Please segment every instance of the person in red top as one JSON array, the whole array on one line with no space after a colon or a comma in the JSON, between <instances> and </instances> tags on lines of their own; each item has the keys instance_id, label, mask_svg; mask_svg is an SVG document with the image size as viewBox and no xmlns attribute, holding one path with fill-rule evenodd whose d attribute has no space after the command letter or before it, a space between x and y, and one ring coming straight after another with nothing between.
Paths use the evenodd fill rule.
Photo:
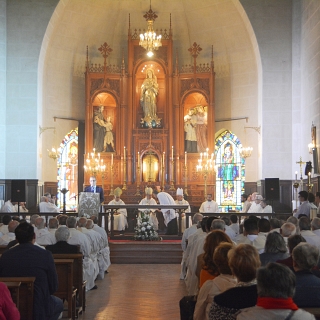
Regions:
<instances>
[{"instance_id":1,"label":"person in red top","mask_svg":"<svg viewBox=\"0 0 320 320\"><path fill-rule=\"evenodd\" d=\"M4 283L0 282L0 320L20 320L20 314L16 306L12 300L10 292L6 285Z\"/></svg>"}]
</instances>

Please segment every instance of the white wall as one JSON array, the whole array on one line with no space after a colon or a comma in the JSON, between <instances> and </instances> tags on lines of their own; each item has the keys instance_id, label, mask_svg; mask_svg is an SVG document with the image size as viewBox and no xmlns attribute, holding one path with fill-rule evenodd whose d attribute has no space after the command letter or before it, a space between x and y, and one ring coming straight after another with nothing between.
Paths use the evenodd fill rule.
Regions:
<instances>
[{"instance_id":1,"label":"white wall","mask_svg":"<svg viewBox=\"0 0 320 320\"><path fill-rule=\"evenodd\" d=\"M40 178L37 176L38 140L37 103L37 82L38 62L40 50L43 38L48 22L57 3L57 0L32 1L18 0L7 1L6 14L7 25L6 26L7 35L6 84L6 106L5 110L6 116L5 159L5 171L2 177L8 179L14 179L18 178L25 179L31 179Z\"/></svg>"},{"instance_id":2,"label":"white wall","mask_svg":"<svg viewBox=\"0 0 320 320\"><path fill-rule=\"evenodd\" d=\"M1 178L5 177L5 167L6 163L5 158L6 136L6 131L5 127L6 121L6 0L0 0L0 176Z\"/></svg>"}]
</instances>

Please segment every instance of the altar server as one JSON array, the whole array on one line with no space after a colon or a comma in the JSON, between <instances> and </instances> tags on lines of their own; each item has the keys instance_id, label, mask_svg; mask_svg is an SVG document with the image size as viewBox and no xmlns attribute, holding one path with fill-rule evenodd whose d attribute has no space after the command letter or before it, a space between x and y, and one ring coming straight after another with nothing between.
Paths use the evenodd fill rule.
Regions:
<instances>
[{"instance_id":1,"label":"altar server","mask_svg":"<svg viewBox=\"0 0 320 320\"><path fill-rule=\"evenodd\" d=\"M184 199L183 189L181 188L177 188L176 194L176 198L175 203L178 205L188 205L188 208L183 212L191 212L189 202ZM186 217L185 213L183 213L181 214L182 218L182 222L181 231L184 232L186 228ZM192 224L191 217L189 217L189 226L193 225ZM178 224L179 222L179 215L177 214Z\"/></svg>"},{"instance_id":2,"label":"altar server","mask_svg":"<svg viewBox=\"0 0 320 320\"><path fill-rule=\"evenodd\" d=\"M117 211L113 213L114 219L114 230L123 231L124 231L127 226L128 226L127 221L127 210L125 209L120 209L120 207ZM125 204L120 198L122 191L118 186L114 191L114 199L107 204L112 205L125 205Z\"/></svg>"},{"instance_id":3,"label":"altar server","mask_svg":"<svg viewBox=\"0 0 320 320\"><path fill-rule=\"evenodd\" d=\"M164 218L164 222L167 228L167 230L166 234L169 235L176 235L178 232L177 218L176 213L174 209L161 209L161 211L163 214ZM159 192L156 190L152 191L159 201L160 205L172 205L173 207L174 208L176 204L174 200L171 195L165 192Z\"/></svg>"},{"instance_id":4,"label":"altar server","mask_svg":"<svg viewBox=\"0 0 320 320\"><path fill-rule=\"evenodd\" d=\"M140 205L157 205L156 201L152 197L153 190L149 187L146 187L145 190L146 197L141 200L139 204ZM149 212L149 223L153 225L154 230L158 231L158 220L155 211L157 210L155 209L150 209L146 208L144 209L140 209L141 212ZM140 217L140 212L139 215Z\"/></svg>"}]
</instances>

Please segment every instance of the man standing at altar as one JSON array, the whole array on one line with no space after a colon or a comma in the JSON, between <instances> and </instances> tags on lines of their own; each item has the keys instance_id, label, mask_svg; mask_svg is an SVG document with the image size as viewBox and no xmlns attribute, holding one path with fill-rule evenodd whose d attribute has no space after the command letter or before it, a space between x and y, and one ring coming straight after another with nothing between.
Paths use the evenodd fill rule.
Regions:
<instances>
[{"instance_id":1,"label":"man standing at altar","mask_svg":"<svg viewBox=\"0 0 320 320\"><path fill-rule=\"evenodd\" d=\"M91 186L85 187L84 192L99 193L100 195L100 203L103 203L104 201L104 195L102 187L96 186L96 177L92 176L91 175L89 182L90 180L90 185Z\"/></svg>"},{"instance_id":2,"label":"man standing at altar","mask_svg":"<svg viewBox=\"0 0 320 320\"><path fill-rule=\"evenodd\" d=\"M177 188L176 194L176 198L175 203L178 205L188 205L188 207L181 215L182 226L181 227L181 231L184 232L186 228L186 217L185 212L191 212L190 206L188 201L186 201L183 197L183 189L181 188ZM189 217L189 226L193 225L192 224L191 217ZM178 224L179 222L179 215L177 214Z\"/></svg>"},{"instance_id":3,"label":"man standing at altar","mask_svg":"<svg viewBox=\"0 0 320 320\"><path fill-rule=\"evenodd\" d=\"M118 208L116 212L113 213L114 221L114 225L113 229L116 230L120 231L124 231L128 224L127 223L127 211L126 209L122 209ZM119 205L121 206L126 204L120 199L122 192L122 191L118 186L114 191L114 199L107 204L112 205Z\"/></svg>"},{"instance_id":4,"label":"man standing at altar","mask_svg":"<svg viewBox=\"0 0 320 320\"><path fill-rule=\"evenodd\" d=\"M155 213L156 209L150 209L144 208L146 209L140 209L141 212L145 212L145 213L149 212L149 223L153 225L154 230L157 231L159 225L158 220ZM152 188L148 187L146 187L145 190L146 197L141 200L139 204L140 205L157 205L156 201L152 198L152 194L153 192ZM140 212L139 215L140 217Z\"/></svg>"},{"instance_id":5,"label":"man standing at altar","mask_svg":"<svg viewBox=\"0 0 320 320\"><path fill-rule=\"evenodd\" d=\"M177 218L175 210L173 209L160 209L163 214L164 218L164 222L167 228L166 234L169 235L177 235L178 233L178 229ZM152 192L159 201L160 205L172 205L174 207L176 204L174 200L171 195L165 192L159 192L156 189Z\"/></svg>"},{"instance_id":6,"label":"man standing at altar","mask_svg":"<svg viewBox=\"0 0 320 320\"><path fill-rule=\"evenodd\" d=\"M207 194L207 201L203 202L199 210L200 213L218 213L219 211L218 204L213 200L212 199L212 194Z\"/></svg>"}]
</instances>

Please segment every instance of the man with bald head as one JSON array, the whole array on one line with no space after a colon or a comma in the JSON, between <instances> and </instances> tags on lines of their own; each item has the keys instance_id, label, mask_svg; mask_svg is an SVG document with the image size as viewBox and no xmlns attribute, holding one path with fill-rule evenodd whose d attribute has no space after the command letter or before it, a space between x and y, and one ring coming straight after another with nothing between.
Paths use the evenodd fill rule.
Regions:
<instances>
[{"instance_id":1,"label":"man with bald head","mask_svg":"<svg viewBox=\"0 0 320 320\"><path fill-rule=\"evenodd\" d=\"M15 220L13 220L9 222L8 227L8 233L4 235L0 238L0 245L6 245L11 241L15 240L16 239L15 234L15 232L14 232L16 228L19 224L19 222Z\"/></svg>"},{"instance_id":2,"label":"man with bald head","mask_svg":"<svg viewBox=\"0 0 320 320\"><path fill-rule=\"evenodd\" d=\"M44 218L40 217L38 217L35 221L35 225L37 229L35 231L36 238L36 242L40 245L51 245L56 243L56 239L54 235L53 235L46 229L45 228L45 222Z\"/></svg>"}]
</instances>

